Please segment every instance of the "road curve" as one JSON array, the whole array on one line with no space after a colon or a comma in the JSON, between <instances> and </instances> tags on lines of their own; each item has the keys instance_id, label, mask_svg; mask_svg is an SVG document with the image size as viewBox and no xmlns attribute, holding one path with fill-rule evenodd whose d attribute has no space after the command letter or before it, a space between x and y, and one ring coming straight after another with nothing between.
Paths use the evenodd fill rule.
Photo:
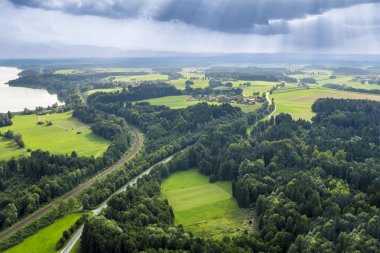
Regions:
<instances>
[{"instance_id":1,"label":"road curve","mask_svg":"<svg viewBox=\"0 0 380 253\"><path fill-rule=\"evenodd\" d=\"M16 232L20 229L28 225L34 221L50 211L53 207L61 202L70 198L74 196L82 191L87 189L91 186L98 180L103 178L110 174L119 168L124 164L130 160L138 153L142 146L143 142L142 135L138 129L131 127L132 132L134 133L135 139L135 145L132 150L129 151L126 156L122 157L119 161L107 169L98 174L84 183L78 186L52 202L41 208L25 218L6 230L0 233L0 241L7 237Z\"/></svg>"},{"instance_id":2,"label":"road curve","mask_svg":"<svg viewBox=\"0 0 380 253\"><path fill-rule=\"evenodd\" d=\"M271 104L272 106L272 101L269 97L269 92L266 92L265 97L266 95L266 99L270 106ZM276 103L274 106L274 109L268 117L270 119L276 112Z\"/></svg>"},{"instance_id":3,"label":"road curve","mask_svg":"<svg viewBox=\"0 0 380 253\"><path fill-rule=\"evenodd\" d=\"M93 214L96 216L100 214L102 210L106 208L107 207L107 203L110 198L116 194L120 193L126 190L128 186L133 186L137 181L137 180L150 173L153 167L158 164L165 163L169 162L174 156L180 152L184 152L182 150L174 154L155 164L146 170L141 173L137 176L131 180L117 191L110 196L107 200L96 209L93 210ZM84 225L82 225L78 231L71 239L68 243L63 250L60 251L60 253L70 253L70 252L80 238L83 232Z\"/></svg>"}]
</instances>

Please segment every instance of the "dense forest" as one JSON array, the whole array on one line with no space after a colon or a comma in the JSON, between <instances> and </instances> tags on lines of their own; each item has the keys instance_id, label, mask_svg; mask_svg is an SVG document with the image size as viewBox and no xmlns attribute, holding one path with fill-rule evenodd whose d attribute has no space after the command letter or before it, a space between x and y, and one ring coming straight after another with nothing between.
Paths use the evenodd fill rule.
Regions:
<instances>
[{"instance_id":1,"label":"dense forest","mask_svg":"<svg viewBox=\"0 0 380 253\"><path fill-rule=\"evenodd\" d=\"M169 163L157 165L151 174L140 180L137 186L128 188L126 192L114 196L102 215L86 223L81 247L84 252L124 252L145 251L150 252L178 250L196 252L377 252L380 247L380 195L378 191L380 187L380 169L379 165L380 149L380 104L372 101L320 99L313 106L313 110L316 114L312 123L300 120L294 121L290 115L282 114L268 121L257 122L247 140L244 129L247 123L247 116L242 115L209 127L202 132L192 146L177 155ZM167 201L160 195L160 187L162 180L175 171L188 169L196 167L204 174L210 176L210 181L229 179L233 181L233 193L241 207L254 209L256 214L257 228L241 232L240 236L230 237L226 236L221 240L200 237L183 229L182 225L175 225L173 212Z\"/></svg>"},{"instance_id":2,"label":"dense forest","mask_svg":"<svg viewBox=\"0 0 380 253\"><path fill-rule=\"evenodd\" d=\"M202 103L183 109L173 110L165 106L152 106L148 103L132 103L126 98L122 99L124 95L116 93L98 93L90 96L87 107L82 107L73 113L84 122L89 122L98 115L105 114L124 119L143 131L145 140L144 153L132 163L128 163L125 169L111 175L106 179L96 184L86 191L83 197L83 205L89 209L91 209L103 201L113 192L124 185L135 176L161 160L195 143L198 138L215 126L237 119L243 120L237 126L243 134L247 127L247 122L246 116L240 109L227 104L219 106ZM252 124L271 112L266 103L257 113L251 113L249 119ZM166 85L161 88L166 90Z\"/></svg>"},{"instance_id":3,"label":"dense forest","mask_svg":"<svg viewBox=\"0 0 380 253\"><path fill-rule=\"evenodd\" d=\"M134 87L129 85L128 90L124 89L120 92L115 94L109 94L101 92L93 95L88 98L88 102L91 104L99 103L122 102L129 102L142 100L146 99L162 97L167 96L174 96L183 94L180 90L178 90L173 86L163 82L144 82L139 85Z\"/></svg>"}]
</instances>

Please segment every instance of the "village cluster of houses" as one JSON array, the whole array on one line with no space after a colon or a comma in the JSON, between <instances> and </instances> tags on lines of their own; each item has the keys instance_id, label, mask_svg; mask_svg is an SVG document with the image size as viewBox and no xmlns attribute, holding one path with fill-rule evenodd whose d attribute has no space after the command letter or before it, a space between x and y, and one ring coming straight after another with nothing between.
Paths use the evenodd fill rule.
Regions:
<instances>
[{"instance_id":1,"label":"village cluster of houses","mask_svg":"<svg viewBox=\"0 0 380 253\"><path fill-rule=\"evenodd\" d=\"M353 81L357 82L366 83L376 83L380 81L380 76L372 75L367 75L363 76L355 76L353 79Z\"/></svg>"},{"instance_id":2,"label":"village cluster of houses","mask_svg":"<svg viewBox=\"0 0 380 253\"><path fill-rule=\"evenodd\" d=\"M203 101L210 102L231 103L252 105L253 105L257 103L261 103L265 102L265 98L257 97L250 97L238 96L218 95L199 95L201 96L194 97L194 96L187 99L187 101Z\"/></svg>"}]
</instances>

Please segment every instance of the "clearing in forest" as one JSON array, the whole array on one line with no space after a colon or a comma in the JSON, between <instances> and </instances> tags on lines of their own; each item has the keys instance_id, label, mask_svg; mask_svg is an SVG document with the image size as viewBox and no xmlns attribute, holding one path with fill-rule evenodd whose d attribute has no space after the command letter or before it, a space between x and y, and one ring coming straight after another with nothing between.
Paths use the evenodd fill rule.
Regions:
<instances>
[{"instance_id":1,"label":"clearing in forest","mask_svg":"<svg viewBox=\"0 0 380 253\"><path fill-rule=\"evenodd\" d=\"M111 142L102 138L93 133L89 126L72 117L72 112L64 112L66 113L53 114L38 116L34 114L30 115L16 115L12 120L14 125L0 128L1 133L10 129L17 133L21 133L25 144L25 150L29 148L33 150L42 149L42 150L57 154L71 154L72 151L76 151L79 156L93 156L97 157L102 155L106 150ZM0 145L0 150L7 154L4 157L0 154L0 159L6 159L10 157L19 155L23 149L15 149L13 145L3 141ZM52 122L51 126L46 122ZM39 121L43 125L38 125Z\"/></svg>"},{"instance_id":2,"label":"clearing in forest","mask_svg":"<svg viewBox=\"0 0 380 253\"><path fill-rule=\"evenodd\" d=\"M231 182L223 182L209 183L209 177L200 174L197 170L193 169L175 173L163 182L162 191L164 197L168 199L169 203L173 208L175 216L175 222L177 225L182 224L188 230L207 236L222 237L226 234L230 236L237 233L241 230L245 217L244 212L239 208L237 203L232 194Z\"/></svg>"},{"instance_id":3,"label":"clearing in forest","mask_svg":"<svg viewBox=\"0 0 380 253\"><path fill-rule=\"evenodd\" d=\"M312 105L317 99L322 98L334 98L338 99L342 98L349 99L366 99L380 101L380 96L376 95L343 91L335 90L312 85L311 84L309 89L299 87L293 84L289 84L284 88L280 89L274 92L270 97L275 99L276 107L276 115L280 113L287 113L291 115L295 119L304 119L310 121L314 114L311 109Z\"/></svg>"}]
</instances>

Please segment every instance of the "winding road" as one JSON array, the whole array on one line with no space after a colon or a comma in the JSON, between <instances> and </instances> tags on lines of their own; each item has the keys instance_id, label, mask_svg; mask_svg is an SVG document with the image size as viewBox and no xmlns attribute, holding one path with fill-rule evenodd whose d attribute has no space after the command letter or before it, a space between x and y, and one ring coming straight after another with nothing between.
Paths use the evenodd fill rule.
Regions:
<instances>
[{"instance_id":1,"label":"winding road","mask_svg":"<svg viewBox=\"0 0 380 253\"><path fill-rule=\"evenodd\" d=\"M272 105L272 101L269 97L269 92L266 92L266 100L268 101L269 105ZM270 119L276 112L276 108L277 110L276 105L275 103L274 107L275 105L274 109L268 117Z\"/></svg>"},{"instance_id":2,"label":"winding road","mask_svg":"<svg viewBox=\"0 0 380 253\"><path fill-rule=\"evenodd\" d=\"M132 150L131 150L123 157L117 162L113 165L77 187L43 207L39 209L33 213L6 230L2 231L0 234L0 241L7 237L33 222L47 213L55 206L61 202L70 198L87 189L91 186L98 180L103 178L112 173L134 157L138 153L141 148L143 144L143 139L142 135L138 129L131 127L132 132L134 133L135 139L135 144Z\"/></svg>"}]
</instances>

